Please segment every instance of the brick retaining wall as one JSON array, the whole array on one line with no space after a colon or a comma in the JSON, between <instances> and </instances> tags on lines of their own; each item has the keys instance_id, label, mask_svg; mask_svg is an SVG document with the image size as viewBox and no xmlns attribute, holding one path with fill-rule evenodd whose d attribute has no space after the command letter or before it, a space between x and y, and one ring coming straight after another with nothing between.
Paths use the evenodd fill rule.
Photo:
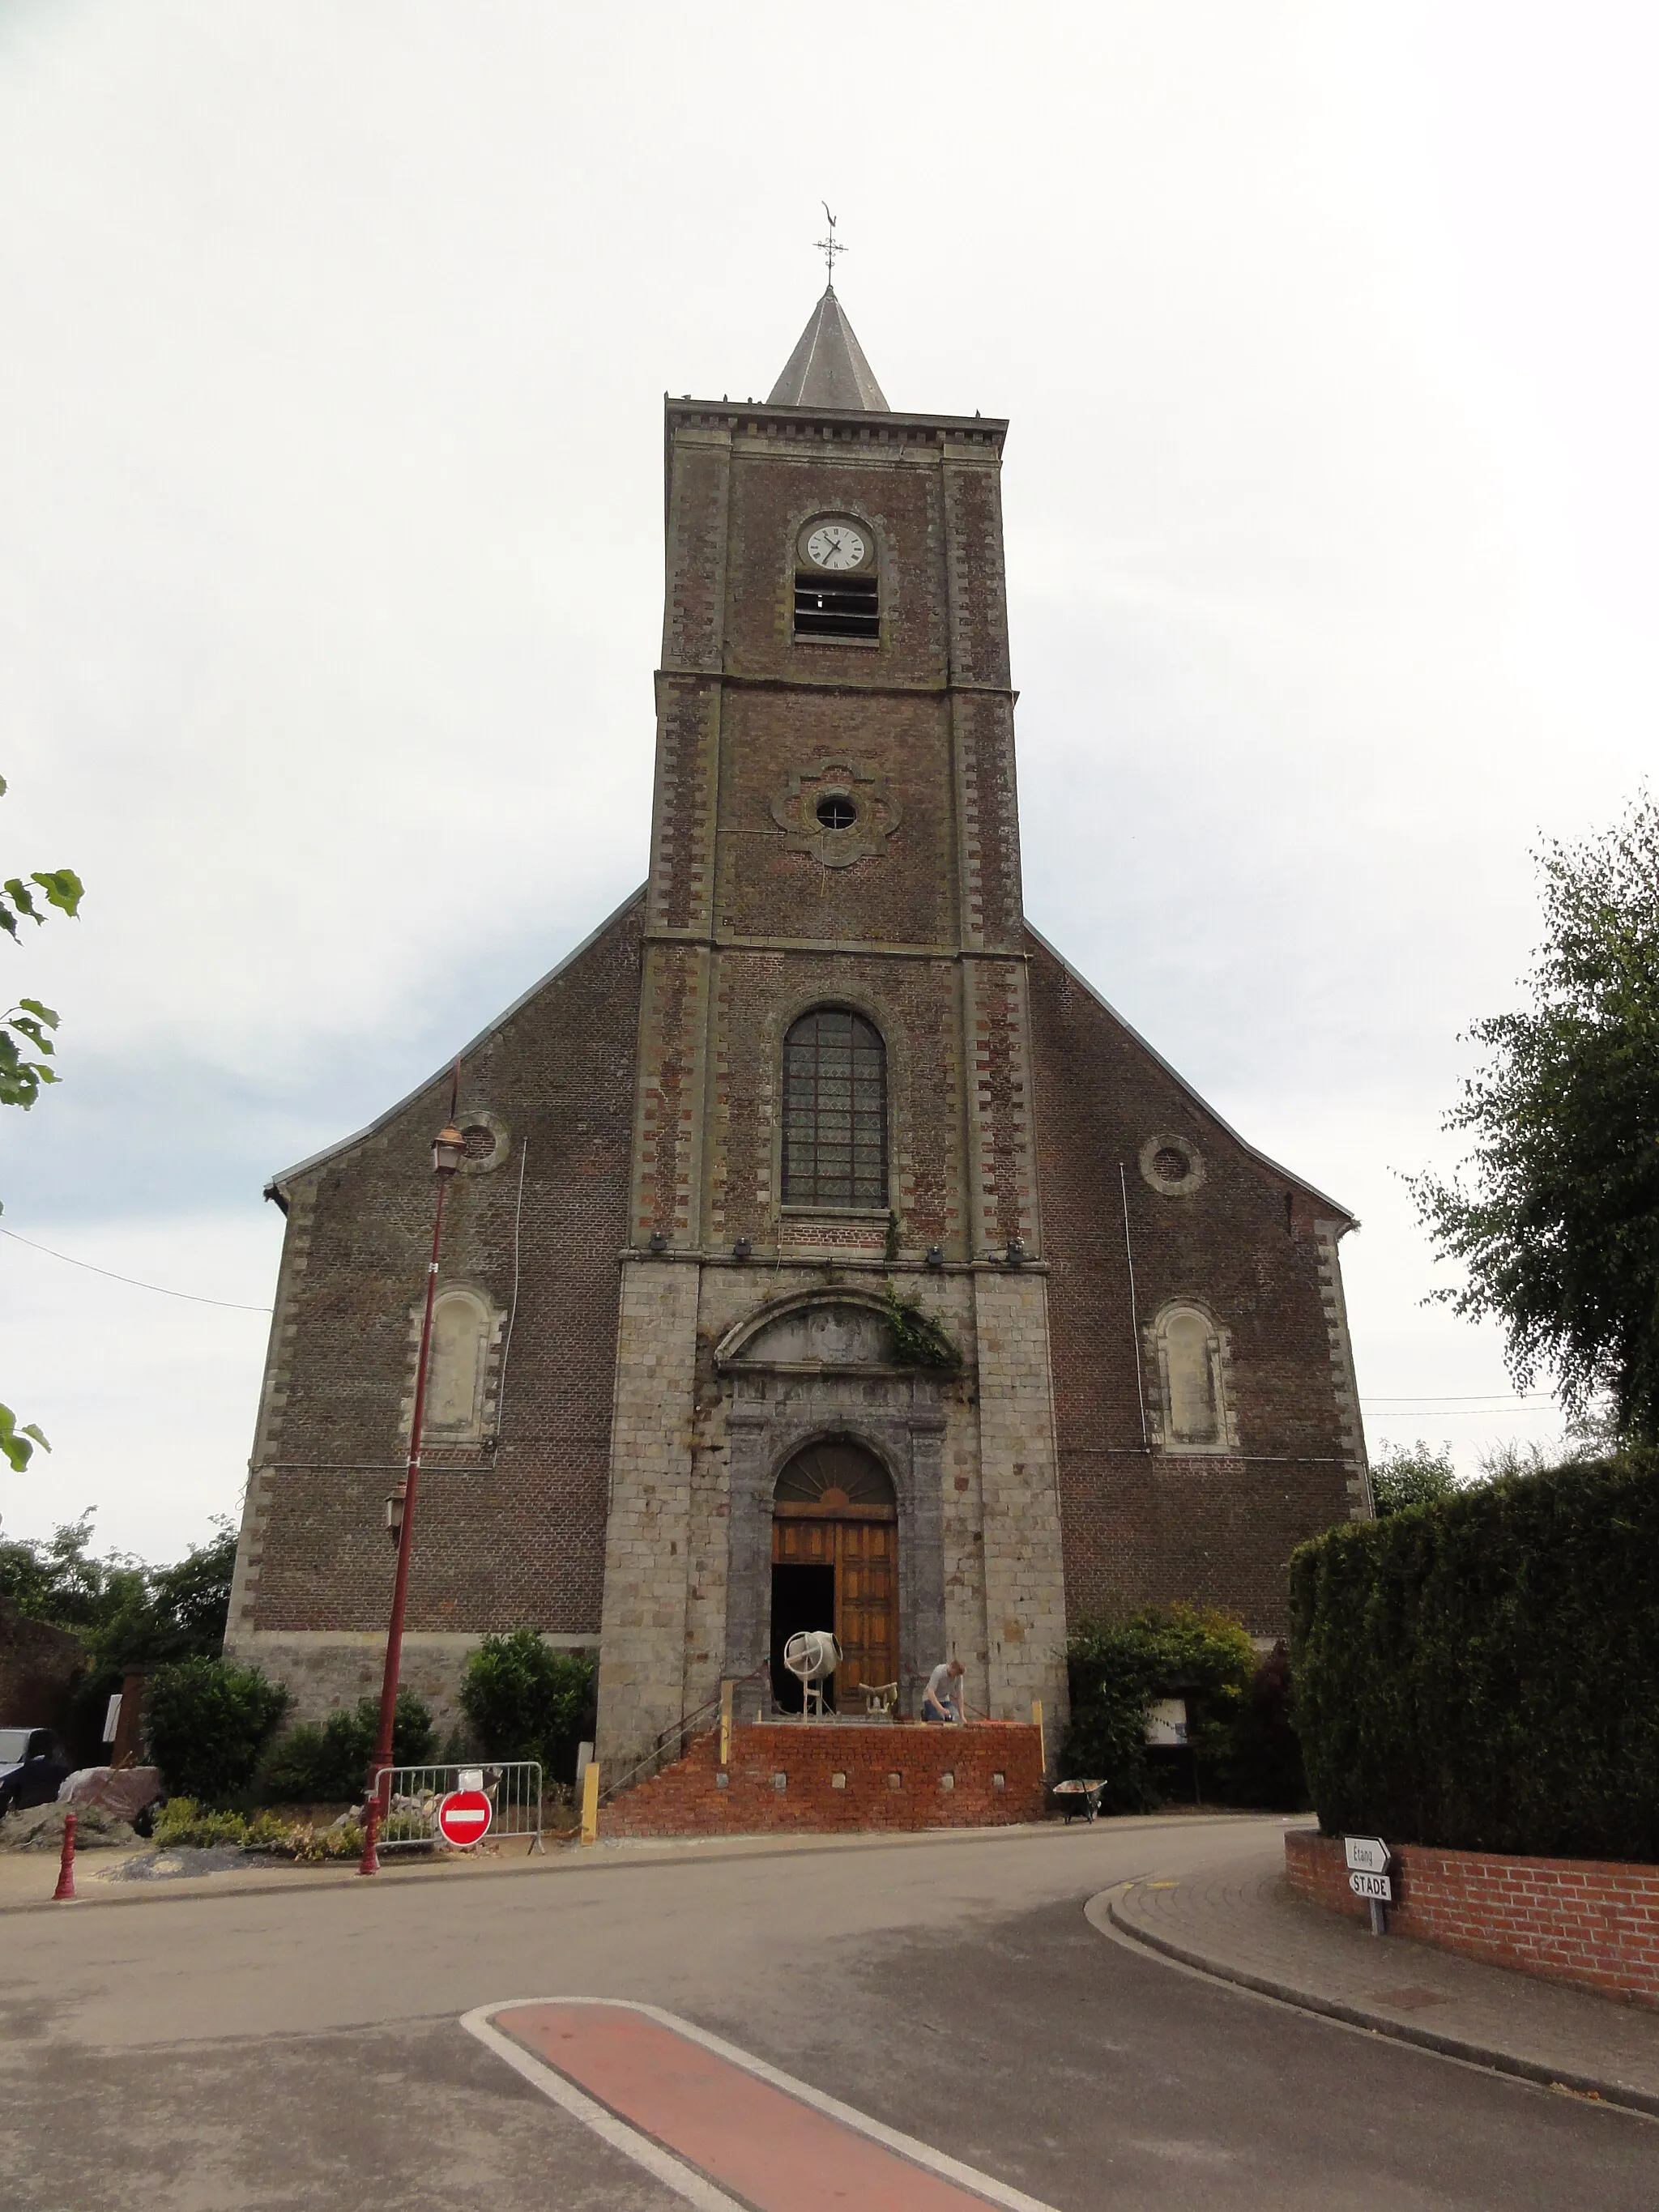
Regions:
<instances>
[{"instance_id":1,"label":"brick retaining wall","mask_svg":"<svg viewBox=\"0 0 1659 2212\"><path fill-rule=\"evenodd\" d=\"M1399 1846L1391 1866L1397 1903L1389 1911L1389 1929L1476 1959L1659 2008L1659 1866L1533 1857ZM1304 1830L1285 1834L1286 1876L1292 1892L1307 1900L1365 1920L1369 1908L1349 1890L1343 1841Z\"/></svg>"},{"instance_id":2,"label":"brick retaining wall","mask_svg":"<svg viewBox=\"0 0 1659 2212\"><path fill-rule=\"evenodd\" d=\"M730 1761L721 1779L719 1729L693 1743L684 1757L628 1791L601 1812L603 1837L928 1829L1017 1823L1041 1819L1044 1810L1041 1738L1036 1728L1023 1724L850 1726L751 1722L733 1726Z\"/></svg>"}]
</instances>

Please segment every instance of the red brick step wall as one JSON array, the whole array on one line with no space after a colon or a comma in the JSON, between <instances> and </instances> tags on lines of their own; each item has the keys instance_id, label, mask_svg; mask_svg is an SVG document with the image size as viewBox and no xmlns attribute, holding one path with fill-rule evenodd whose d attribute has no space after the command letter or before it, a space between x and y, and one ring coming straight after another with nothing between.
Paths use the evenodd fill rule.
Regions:
<instances>
[{"instance_id":1,"label":"red brick step wall","mask_svg":"<svg viewBox=\"0 0 1659 2212\"><path fill-rule=\"evenodd\" d=\"M1040 1730L1024 1724L846 1726L831 1723L764 1723L733 1726L729 1766L720 1769L719 1728L692 1743L683 1758L623 1794L600 1813L601 1837L921 1830L1016 1823L1040 1819L1044 1812Z\"/></svg>"}]
</instances>

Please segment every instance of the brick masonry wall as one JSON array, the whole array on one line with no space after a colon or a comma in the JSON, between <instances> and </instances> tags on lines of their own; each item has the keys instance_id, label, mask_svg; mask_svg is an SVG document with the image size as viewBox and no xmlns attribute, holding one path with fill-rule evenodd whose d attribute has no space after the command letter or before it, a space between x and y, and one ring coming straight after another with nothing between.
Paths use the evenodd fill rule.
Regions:
<instances>
[{"instance_id":1,"label":"brick masonry wall","mask_svg":"<svg viewBox=\"0 0 1659 2212\"><path fill-rule=\"evenodd\" d=\"M1396 1903L1389 1911L1389 1930L1473 1958L1659 2008L1659 1866L1554 1859L1400 1846L1393 1853ZM1358 1919L1369 1918L1368 1906L1349 1889L1343 1841L1302 1830L1285 1836L1286 1878L1297 1896Z\"/></svg>"},{"instance_id":2,"label":"brick masonry wall","mask_svg":"<svg viewBox=\"0 0 1659 2212\"><path fill-rule=\"evenodd\" d=\"M78 1637L69 1632L21 1615L12 1601L0 1596L0 1727L43 1726L64 1731L69 1724L74 1689L87 1668L86 1651Z\"/></svg>"},{"instance_id":3,"label":"brick masonry wall","mask_svg":"<svg viewBox=\"0 0 1659 2212\"><path fill-rule=\"evenodd\" d=\"M1231 1609L1260 1637L1285 1632L1285 1565L1295 1545L1338 1520L1370 1510L1334 1248L1344 1219L1328 1202L1245 1148L1055 953L1033 935L1028 939L1038 1157L1042 1196L1069 1613L1128 1604L1187 1599ZM1235 1430L1235 1449L1185 1454L1159 1447L1160 1389L1152 1325L1161 1307L1176 1297L1194 1298L1211 1313L1225 1339L1225 1389ZM1139 1156L1149 1138L1168 1133L1195 1149L1206 1173L1199 1188L1164 1197L1142 1176ZM1126 1180L1135 1285L1133 1318L1122 1195ZM1142 1446L1138 1364L1152 1443Z\"/></svg>"},{"instance_id":4,"label":"brick masonry wall","mask_svg":"<svg viewBox=\"0 0 1659 2212\"><path fill-rule=\"evenodd\" d=\"M734 1725L729 1767L720 1768L718 1729L692 1743L684 1757L622 1795L601 1813L600 1834L606 1837L920 1830L1010 1824L1041 1819L1044 1811L1039 1732L1031 1726L846 1727L796 1723Z\"/></svg>"},{"instance_id":5,"label":"brick masonry wall","mask_svg":"<svg viewBox=\"0 0 1659 2212\"><path fill-rule=\"evenodd\" d=\"M529 1624L566 1641L598 1640L621 1248L625 1239L642 902L635 901L494 1030L462 1061L459 1119L492 1111L505 1123L507 1146L500 1168L457 1177L449 1194L440 1282L472 1287L497 1317L486 1390L486 1431L500 1421L499 1449L459 1444L429 1452L418 1495L408 1624L412 1637L454 1638ZM404 1455L433 1201L429 1140L448 1110L447 1083L438 1083L295 1179L233 1602L228 1647L296 1679L307 1710L363 1692L378 1666L352 1644L349 1632L384 1635L394 1566L382 1503ZM520 1148L526 1141L518 1304L502 1402L501 1361L512 1297ZM447 1684L461 1659L452 1655L438 1668ZM307 1635L332 1638L307 1657Z\"/></svg>"}]
</instances>

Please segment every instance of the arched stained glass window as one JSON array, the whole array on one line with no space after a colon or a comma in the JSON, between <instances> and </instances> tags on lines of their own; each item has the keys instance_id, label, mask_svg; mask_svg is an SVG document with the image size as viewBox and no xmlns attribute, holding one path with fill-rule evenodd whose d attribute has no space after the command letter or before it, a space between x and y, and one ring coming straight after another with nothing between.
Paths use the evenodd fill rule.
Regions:
<instances>
[{"instance_id":1,"label":"arched stained glass window","mask_svg":"<svg viewBox=\"0 0 1659 2212\"><path fill-rule=\"evenodd\" d=\"M885 1054L882 1037L871 1024L844 1008L819 1007L799 1018L788 1030L784 1048L783 1203L880 1210L887 1205Z\"/></svg>"}]
</instances>

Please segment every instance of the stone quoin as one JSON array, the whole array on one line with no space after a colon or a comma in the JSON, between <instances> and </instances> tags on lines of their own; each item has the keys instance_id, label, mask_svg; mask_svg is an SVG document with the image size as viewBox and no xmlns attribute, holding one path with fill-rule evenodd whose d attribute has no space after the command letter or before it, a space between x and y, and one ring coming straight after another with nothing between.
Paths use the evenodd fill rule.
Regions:
<instances>
[{"instance_id":1,"label":"stone quoin","mask_svg":"<svg viewBox=\"0 0 1659 2212\"><path fill-rule=\"evenodd\" d=\"M464 1661L483 1635L525 1625L599 1658L599 1759L616 1777L733 1679L738 1722L768 1717L793 1693L775 1656L789 1628L834 1626L847 1654L831 1698L857 1711L868 1688L912 1716L932 1666L959 1656L969 1710L1023 1723L1043 1702L1050 1758L1065 1715L1066 1622L1098 1607L1183 1599L1231 1608L1264 1643L1285 1628L1285 1561L1298 1540L1370 1506L1337 1249L1351 1216L1235 1134L1024 918L1000 489L1006 422L890 409L830 288L766 403L666 402L666 576L648 879L593 934L460 1051L459 1117L468 1150L447 1218L403 1677L450 1724ZM427 1150L449 1106L448 1068L361 1132L274 1177L287 1228L237 1565L227 1648L293 1689L296 1717L314 1717L377 1686L393 1566L381 1505L407 1446L432 1195Z\"/></svg>"}]
</instances>

